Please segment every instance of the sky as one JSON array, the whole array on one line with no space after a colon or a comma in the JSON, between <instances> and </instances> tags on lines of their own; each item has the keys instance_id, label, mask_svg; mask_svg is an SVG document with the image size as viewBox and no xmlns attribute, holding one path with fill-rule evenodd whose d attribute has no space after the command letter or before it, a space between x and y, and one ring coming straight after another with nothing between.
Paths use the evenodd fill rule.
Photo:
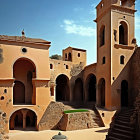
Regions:
<instances>
[{"instance_id":1,"label":"sky","mask_svg":"<svg viewBox=\"0 0 140 140\"><path fill-rule=\"evenodd\" d=\"M40 38L51 42L50 52L50 56L54 54L58 54L62 55L62 50L70 46L77 48L87 49L87 64L96 63L96 23L92 21L96 18L96 11L95 7L101 0L0 0L0 35L21 36L22 29L24 29L26 37L35 38ZM140 34L139 36L140 28L140 0L136 0L136 9L138 10L136 14L136 18L135 22L136 24L135 29L136 27L135 37L136 35L138 45L140 45Z\"/></svg>"}]
</instances>

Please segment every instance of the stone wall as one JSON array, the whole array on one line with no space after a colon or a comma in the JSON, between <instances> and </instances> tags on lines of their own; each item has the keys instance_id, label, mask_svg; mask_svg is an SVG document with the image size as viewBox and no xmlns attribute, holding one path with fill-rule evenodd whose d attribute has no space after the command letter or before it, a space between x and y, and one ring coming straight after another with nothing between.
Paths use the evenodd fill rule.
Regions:
<instances>
[{"instance_id":1,"label":"stone wall","mask_svg":"<svg viewBox=\"0 0 140 140\"><path fill-rule=\"evenodd\" d=\"M130 70L131 74L130 72L131 80L131 87L132 85L131 90L131 92L130 90L132 97L131 98L132 102L131 100L132 104L133 104L137 95L138 95L140 87L140 48L137 48L134 53L131 60L131 65L130 69L132 70Z\"/></svg>"},{"instance_id":2,"label":"stone wall","mask_svg":"<svg viewBox=\"0 0 140 140\"><path fill-rule=\"evenodd\" d=\"M79 130L84 129L93 128L94 126L93 120L91 115L90 112L75 112L77 113L72 113L64 114L61 120L60 121L58 126L60 130L66 131L75 130Z\"/></svg>"},{"instance_id":3,"label":"stone wall","mask_svg":"<svg viewBox=\"0 0 140 140\"><path fill-rule=\"evenodd\" d=\"M39 125L38 129L40 130L44 130L57 129L57 125L61 119L63 115L63 111L66 110L71 109L71 108L66 106L62 103L58 102L51 102L47 108L40 122L39 121Z\"/></svg>"},{"instance_id":4,"label":"stone wall","mask_svg":"<svg viewBox=\"0 0 140 140\"><path fill-rule=\"evenodd\" d=\"M4 140L9 139L9 137L6 133L6 129L7 131L6 126L6 125L8 122L6 117L6 113L0 110L0 140Z\"/></svg>"}]
</instances>

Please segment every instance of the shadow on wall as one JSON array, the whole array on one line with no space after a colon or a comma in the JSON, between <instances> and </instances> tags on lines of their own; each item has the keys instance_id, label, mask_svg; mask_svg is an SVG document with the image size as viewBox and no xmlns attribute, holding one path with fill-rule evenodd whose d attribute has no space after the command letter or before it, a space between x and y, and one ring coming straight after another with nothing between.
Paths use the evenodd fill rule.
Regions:
<instances>
[{"instance_id":1,"label":"shadow on wall","mask_svg":"<svg viewBox=\"0 0 140 140\"><path fill-rule=\"evenodd\" d=\"M3 51L0 47L0 65L3 61Z\"/></svg>"},{"instance_id":2,"label":"shadow on wall","mask_svg":"<svg viewBox=\"0 0 140 140\"><path fill-rule=\"evenodd\" d=\"M137 48L134 53L130 58L126 64L125 65L121 72L118 75L118 77L113 77L114 82L112 84L112 90L114 99L113 100L112 105L114 102L114 106L117 106L115 105L122 107L131 107L133 104L136 96L136 92L137 88L136 87L134 91L134 84L132 83L137 83L133 80L136 76L136 75L134 71L133 72L132 68L136 70L136 66L133 65L135 64L133 64L136 58L135 54L138 50ZM119 103L121 104L118 104Z\"/></svg>"}]
</instances>

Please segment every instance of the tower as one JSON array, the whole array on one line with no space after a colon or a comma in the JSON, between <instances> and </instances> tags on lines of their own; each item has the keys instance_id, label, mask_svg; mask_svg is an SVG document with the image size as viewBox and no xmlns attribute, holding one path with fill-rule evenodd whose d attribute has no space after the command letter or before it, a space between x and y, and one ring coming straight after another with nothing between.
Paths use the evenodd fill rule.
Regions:
<instances>
[{"instance_id":1,"label":"tower","mask_svg":"<svg viewBox=\"0 0 140 140\"><path fill-rule=\"evenodd\" d=\"M103 0L96 6L97 12L97 17L95 21L97 24L97 104L98 106L102 106L108 109L116 109L121 107L123 103L121 103L126 101L125 107L129 105L129 100L130 96L129 89L130 82L129 75L129 61L135 49L135 39L134 34L135 28L134 24L135 16L136 9L135 11L135 0ZM124 91L122 91L122 83L123 81L127 83L125 83ZM123 92L127 93L126 98L121 96ZM123 102L122 98L125 98Z\"/></svg>"}]
</instances>

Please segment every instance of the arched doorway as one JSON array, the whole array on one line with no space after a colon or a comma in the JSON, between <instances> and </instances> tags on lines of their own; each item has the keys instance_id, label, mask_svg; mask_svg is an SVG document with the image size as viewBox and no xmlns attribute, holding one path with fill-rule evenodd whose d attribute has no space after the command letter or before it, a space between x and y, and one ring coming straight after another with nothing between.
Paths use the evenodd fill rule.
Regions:
<instances>
[{"instance_id":1,"label":"arched doorway","mask_svg":"<svg viewBox=\"0 0 140 140\"><path fill-rule=\"evenodd\" d=\"M98 88L98 92L100 105L101 107L105 107L105 79L103 78L102 77L99 81Z\"/></svg>"},{"instance_id":2,"label":"arched doorway","mask_svg":"<svg viewBox=\"0 0 140 140\"><path fill-rule=\"evenodd\" d=\"M69 80L67 76L63 74L59 75L56 79L56 101L69 101L70 99L70 91L69 84Z\"/></svg>"},{"instance_id":3,"label":"arched doorway","mask_svg":"<svg viewBox=\"0 0 140 140\"><path fill-rule=\"evenodd\" d=\"M121 21L119 27L119 44L128 45L128 28L127 24L123 21Z\"/></svg>"},{"instance_id":4,"label":"arched doorway","mask_svg":"<svg viewBox=\"0 0 140 140\"><path fill-rule=\"evenodd\" d=\"M23 129L26 130L35 130L37 127L36 128L37 124L37 117L35 113L36 112L31 111L33 110L25 109L21 109L19 110L14 112L11 116L9 122L9 126L10 130L20 130L18 129L23 130Z\"/></svg>"},{"instance_id":5,"label":"arched doorway","mask_svg":"<svg viewBox=\"0 0 140 140\"><path fill-rule=\"evenodd\" d=\"M73 95L73 101L79 101L79 102L84 100L83 91L83 83L81 79L82 78L79 78L75 80L74 90Z\"/></svg>"},{"instance_id":6,"label":"arched doorway","mask_svg":"<svg viewBox=\"0 0 140 140\"><path fill-rule=\"evenodd\" d=\"M25 102L25 87L23 83L19 81L15 81L14 83L13 92L14 90L13 95L13 104L24 104Z\"/></svg>"},{"instance_id":7,"label":"arched doorway","mask_svg":"<svg viewBox=\"0 0 140 140\"><path fill-rule=\"evenodd\" d=\"M88 101L92 101L96 102L96 76L92 74L90 74L87 79L86 82L87 80L86 88L87 86L86 90L87 88L88 97Z\"/></svg>"},{"instance_id":8,"label":"arched doorway","mask_svg":"<svg viewBox=\"0 0 140 140\"><path fill-rule=\"evenodd\" d=\"M125 80L124 79L121 83L121 106L124 107L128 107L128 82Z\"/></svg>"},{"instance_id":9,"label":"arched doorway","mask_svg":"<svg viewBox=\"0 0 140 140\"><path fill-rule=\"evenodd\" d=\"M25 58L21 58L19 59L14 63L13 68L13 76L15 79L15 85L13 91L13 101L16 101L18 97L17 98L17 94L21 96L22 98L22 100L18 100L18 102L14 102L14 104L35 104L36 99L35 98L35 88L32 83L32 78L36 78L36 68L34 64L31 60ZM23 101L23 97L24 95L24 99Z\"/></svg>"}]
</instances>

